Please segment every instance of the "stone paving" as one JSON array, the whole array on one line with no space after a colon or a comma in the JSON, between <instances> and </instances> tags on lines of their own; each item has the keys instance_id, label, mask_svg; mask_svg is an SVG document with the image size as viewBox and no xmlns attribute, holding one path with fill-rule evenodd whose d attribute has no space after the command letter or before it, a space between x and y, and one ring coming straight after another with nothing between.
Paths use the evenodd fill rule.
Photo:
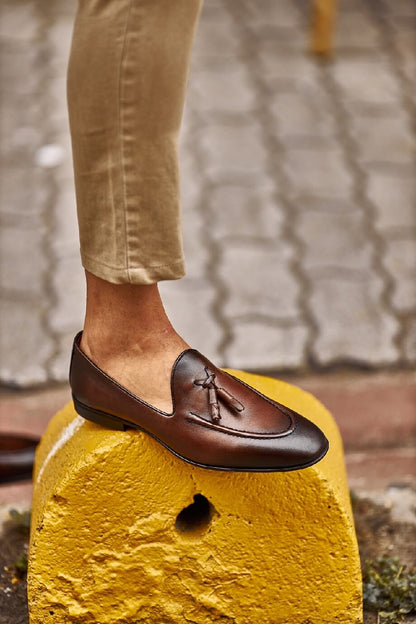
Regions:
<instances>
[{"instance_id":1,"label":"stone paving","mask_svg":"<svg viewBox=\"0 0 416 624\"><path fill-rule=\"evenodd\" d=\"M338 366L381 368L413 367L416 363L416 6L413 0L350 0L341 3L334 57L327 62L307 54L310 4L298 0L206 0L195 45L181 147L184 229L188 274L184 280L161 285L168 311L185 339L222 365L265 371L316 371ZM65 73L75 5L75 0L3 0L0 9L1 83L4 89L1 116L1 188L0 303L1 309L0 380L8 385L26 386L66 379L71 339L82 323L84 288L79 258L69 134L66 110Z\"/></svg>"}]
</instances>

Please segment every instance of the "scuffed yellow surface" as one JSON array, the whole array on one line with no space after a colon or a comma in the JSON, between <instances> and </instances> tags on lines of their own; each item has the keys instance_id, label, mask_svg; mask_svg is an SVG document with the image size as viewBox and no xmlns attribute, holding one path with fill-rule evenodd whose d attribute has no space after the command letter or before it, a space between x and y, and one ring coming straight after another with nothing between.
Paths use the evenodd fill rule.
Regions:
<instances>
[{"instance_id":1,"label":"scuffed yellow surface","mask_svg":"<svg viewBox=\"0 0 416 624\"><path fill-rule=\"evenodd\" d=\"M331 415L314 397L294 386L268 378L235 371L236 376L309 417L323 429L331 443L327 457L313 467L298 472L256 474L210 471L183 463L146 434L135 431L120 432L106 430L77 416L71 403L53 418L37 453L28 587L31 624L186 624L357 624L361 622L361 577L340 436ZM211 520L184 533L174 526L179 511L191 504L196 493L205 496L213 506Z\"/></svg>"}]
</instances>

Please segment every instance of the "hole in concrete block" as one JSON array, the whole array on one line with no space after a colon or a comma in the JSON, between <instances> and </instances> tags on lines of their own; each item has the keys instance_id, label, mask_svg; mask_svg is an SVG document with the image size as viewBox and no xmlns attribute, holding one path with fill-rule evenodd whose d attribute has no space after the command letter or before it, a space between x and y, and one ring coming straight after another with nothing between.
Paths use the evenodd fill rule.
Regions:
<instances>
[{"instance_id":1,"label":"hole in concrete block","mask_svg":"<svg viewBox=\"0 0 416 624\"><path fill-rule=\"evenodd\" d=\"M206 497L200 494L196 494L194 497L194 502L181 511L176 518L175 527L179 532L199 532L208 527L212 519L215 510L213 506Z\"/></svg>"}]
</instances>

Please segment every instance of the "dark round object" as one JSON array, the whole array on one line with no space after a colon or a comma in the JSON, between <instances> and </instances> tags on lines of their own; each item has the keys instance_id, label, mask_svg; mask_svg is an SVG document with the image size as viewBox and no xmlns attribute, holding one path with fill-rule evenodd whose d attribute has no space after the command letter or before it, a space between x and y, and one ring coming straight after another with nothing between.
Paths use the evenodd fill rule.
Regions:
<instances>
[{"instance_id":1,"label":"dark round object","mask_svg":"<svg viewBox=\"0 0 416 624\"><path fill-rule=\"evenodd\" d=\"M32 478L32 473L36 446L40 440L16 434L4 433L0 432L0 484L24 480L28 480Z\"/></svg>"}]
</instances>

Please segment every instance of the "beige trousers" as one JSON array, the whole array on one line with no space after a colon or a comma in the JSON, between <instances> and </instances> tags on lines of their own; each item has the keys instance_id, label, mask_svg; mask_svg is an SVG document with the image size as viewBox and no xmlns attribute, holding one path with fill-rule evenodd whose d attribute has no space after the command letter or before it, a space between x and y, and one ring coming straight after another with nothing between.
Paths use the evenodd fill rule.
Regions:
<instances>
[{"instance_id":1,"label":"beige trousers","mask_svg":"<svg viewBox=\"0 0 416 624\"><path fill-rule=\"evenodd\" d=\"M68 75L68 102L73 154L82 263L88 271L110 282L145 284L183 277L184 269L181 228L177 144L183 109L191 48L202 0L80 0L74 28Z\"/></svg>"}]
</instances>

